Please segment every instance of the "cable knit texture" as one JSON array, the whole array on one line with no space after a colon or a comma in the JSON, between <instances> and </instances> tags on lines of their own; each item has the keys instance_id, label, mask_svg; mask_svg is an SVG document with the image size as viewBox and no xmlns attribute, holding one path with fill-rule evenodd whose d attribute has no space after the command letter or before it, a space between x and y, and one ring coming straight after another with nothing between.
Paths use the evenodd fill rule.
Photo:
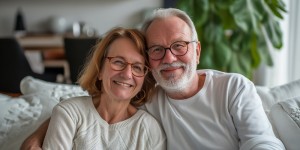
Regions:
<instances>
[{"instance_id":1,"label":"cable knit texture","mask_svg":"<svg viewBox=\"0 0 300 150\"><path fill-rule=\"evenodd\" d=\"M128 150L162 150L166 149L166 139L163 130L154 118L143 110L139 110L131 117L123 121L113 124L109 124L101 118L99 114L95 108L91 97L84 96L82 97L75 97L60 103L53 109L53 112L47 133L44 141L43 150L64 149L72 149L76 150L91 149L95 149Z\"/></svg>"}]
</instances>

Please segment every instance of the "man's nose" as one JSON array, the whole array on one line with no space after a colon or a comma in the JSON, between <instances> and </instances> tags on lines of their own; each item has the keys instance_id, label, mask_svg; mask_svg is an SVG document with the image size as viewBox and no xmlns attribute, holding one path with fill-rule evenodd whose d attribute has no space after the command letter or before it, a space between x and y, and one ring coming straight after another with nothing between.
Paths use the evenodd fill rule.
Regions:
<instances>
[{"instance_id":1,"label":"man's nose","mask_svg":"<svg viewBox=\"0 0 300 150\"><path fill-rule=\"evenodd\" d=\"M174 55L171 51L171 49L166 49L165 54L165 55L162 60L163 63L171 63L175 61L176 59L177 61L177 56Z\"/></svg>"}]
</instances>

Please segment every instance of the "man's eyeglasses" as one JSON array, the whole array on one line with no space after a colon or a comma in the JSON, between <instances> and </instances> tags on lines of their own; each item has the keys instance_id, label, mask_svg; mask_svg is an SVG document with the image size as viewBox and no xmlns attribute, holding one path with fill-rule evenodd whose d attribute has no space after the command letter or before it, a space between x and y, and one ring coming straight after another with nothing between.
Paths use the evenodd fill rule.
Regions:
<instances>
[{"instance_id":1,"label":"man's eyeglasses","mask_svg":"<svg viewBox=\"0 0 300 150\"><path fill-rule=\"evenodd\" d=\"M196 41L189 41L191 42L185 41L177 41L169 45L171 46L166 48L164 47L159 45L155 45L151 47L148 49L148 53L149 57L153 60L161 60L165 56L166 50L168 50L169 49L173 55L178 56L182 56L186 54L188 50L188 44L194 42L198 42Z\"/></svg>"},{"instance_id":2,"label":"man's eyeglasses","mask_svg":"<svg viewBox=\"0 0 300 150\"><path fill-rule=\"evenodd\" d=\"M120 71L124 70L127 66L128 65L132 66L131 67L132 74L137 77L142 77L146 75L148 73L149 69L148 67L140 63L130 63L126 61L121 57L105 57L109 60L110 66L111 68L116 71Z\"/></svg>"}]
</instances>

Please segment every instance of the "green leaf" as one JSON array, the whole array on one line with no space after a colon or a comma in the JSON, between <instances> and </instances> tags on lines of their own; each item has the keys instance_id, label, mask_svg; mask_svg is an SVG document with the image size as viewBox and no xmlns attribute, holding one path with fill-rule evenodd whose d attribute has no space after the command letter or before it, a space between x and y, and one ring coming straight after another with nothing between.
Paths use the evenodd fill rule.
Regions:
<instances>
[{"instance_id":1,"label":"green leaf","mask_svg":"<svg viewBox=\"0 0 300 150\"><path fill-rule=\"evenodd\" d=\"M250 71L252 66L251 67L252 59L253 58L249 57L249 53L248 52L246 53L238 53L238 57L239 63L243 71L246 75L249 74Z\"/></svg>"},{"instance_id":2,"label":"green leaf","mask_svg":"<svg viewBox=\"0 0 300 150\"><path fill-rule=\"evenodd\" d=\"M217 42L221 40L223 35L224 35L223 32L223 30L221 26L220 25L216 25L213 23L212 23L208 24L208 25L204 27L204 35L205 41L209 42L207 43L212 43Z\"/></svg>"},{"instance_id":3,"label":"green leaf","mask_svg":"<svg viewBox=\"0 0 300 150\"><path fill-rule=\"evenodd\" d=\"M229 12L230 11L223 11L225 12L220 12L222 13L218 16L222 17L220 18L221 20L222 25L223 23L223 28L226 29L231 30L235 28L236 28L237 25L235 24L234 19Z\"/></svg>"},{"instance_id":4,"label":"green leaf","mask_svg":"<svg viewBox=\"0 0 300 150\"><path fill-rule=\"evenodd\" d=\"M235 31L234 32L232 36L229 41L231 44L232 49L236 51L238 51L239 50L241 45L239 44L243 41L244 37L243 36L244 34L239 33Z\"/></svg>"},{"instance_id":5,"label":"green leaf","mask_svg":"<svg viewBox=\"0 0 300 150\"><path fill-rule=\"evenodd\" d=\"M240 65L239 62L238 58L237 53L233 53L232 58L232 60L229 65L228 70L229 72L240 73L244 74L243 70Z\"/></svg>"},{"instance_id":6,"label":"green leaf","mask_svg":"<svg viewBox=\"0 0 300 150\"><path fill-rule=\"evenodd\" d=\"M283 1L279 0L265 0L264 2L266 3L266 7L267 5L272 12L272 14L273 14L278 17L278 18L283 19L283 17L281 13L284 12L286 12L285 7L285 3L284 5Z\"/></svg>"},{"instance_id":7,"label":"green leaf","mask_svg":"<svg viewBox=\"0 0 300 150\"><path fill-rule=\"evenodd\" d=\"M261 62L261 59L258 48L257 39L255 35L252 35L251 40L250 48L252 59L252 67L254 68L258 68Z\"/></svg>"},{"instance_id":8,"label":"green leaf","mask_svg":"<svg viewBox=\"0 0 300 150\"><path fill-rule=\"evenodd\" d=\"M206 21L208 17L209 7L209 0L179 0L176 4L177 8L178 8L184 11L190 16L193 21L195 25L195 26L199 26L203 25Z\"/></svg>"},{"instance_id":9,"label":"green leaf","mask_svg":"<svg viewBox=\"0 0 300 150\"><path fill-rule=\"evenodd\" d=\"M227 66L229 63L232 56L232 51L229 46L224 43L223 44L220 40L220 42L215 42L214 53L214 59L217 67L221 69L219 70L223 70L224 66Z\"/></svg>"},{"instance_id":10,"label":"green leaf","mask_svg":"<svg viewBox=\"0 0 300 150\"><path fill-rule=\"evenodd\" d=\"M260 20L262 20L263 16L262 8L262 4L260 0L236 0L232 5L230 8L230 10L232 14L234 17L236 23L244 32L248 32L251 28L256 32L258 32L259 24Z\"/></svg>"},{"instance_id":11,"label":"green leaf","mask_svg":"<svg viewBox=\"0 0 300 150\"><path fill-rule=\"evenodd\" d=\"M274 20L269 19L268 22L265 23L264 26L265 29L268 37L274 47L278 49L282 47L283 43L282 45L282 34L281 29L279 23Z\"/></svg>"},{"instance_id":12,"label":"green leaf","mask_svg":"<svg viewBox=\"0 0 300 150\"><path fill-rule=\"evenodd\" d=\"M261 36L258 36L258 44L259 50L258 50L260 58L261 58L262 62L263 62L269 66L273 66L273 63L272 58L270 54L269 49L267 45L266 40L261 33Z\"/></svg>"},{"instance_id":13,"label":"green leaf","mask_svg":"<svg viewBox=\"0 0 300 150\"><path fill-rule=\"evenodd\" d=\"M212 46L207 46L204 48L202 48L200 58L200 64L198 66L199 70L200 68L203 69L215 68L214 64L213 55L213 50Z\"/></svg>"},{"instance_id":14,"label":"green leaf","mask_svg":"<svg viewBox=\"0 0 300 150\"><path fill-rule=\"evenodd\" d=\"M237 52L238 53L233 53L232 61L230 62L229 67L229 71L232 72L239 73L244 75L248 77L249 78L251 78L251 64L250 66L251 62L251 58L247 56L249 55L245 53L241 53Z\"/></svg>"}]
</instances>

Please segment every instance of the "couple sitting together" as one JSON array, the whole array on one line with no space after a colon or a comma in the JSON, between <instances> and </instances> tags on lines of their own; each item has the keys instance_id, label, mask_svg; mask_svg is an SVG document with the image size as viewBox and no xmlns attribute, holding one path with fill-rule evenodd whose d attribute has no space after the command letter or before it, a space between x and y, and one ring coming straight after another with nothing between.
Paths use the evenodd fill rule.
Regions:
<instances>
[{"instance_id":1,"label":"couple sitting together","mask_svg":"<svg viewBox=\"0 0 300 150\"><path fill-rule=\"evenodd\" d=\"M205 150L214 149L230 150L245 149L285 149L281 141L275 137L270 123L263 109L260 98L257 93L253 83L241 75L232 73L226 73L213 70L197 70L201 51L201 47L194 24L186 13L177 9L170 8L154 10L153 15L144 23L142 31L134 29L115 28L108 32L95 47L78 80L79 85L91 96L75 97L60 103L54 108L51 118L47 121L34 133L23 142L22 149L131 149L143 150L148 149L178 149L182 150L201 149Z\"/></svg>"}]
</instances>

